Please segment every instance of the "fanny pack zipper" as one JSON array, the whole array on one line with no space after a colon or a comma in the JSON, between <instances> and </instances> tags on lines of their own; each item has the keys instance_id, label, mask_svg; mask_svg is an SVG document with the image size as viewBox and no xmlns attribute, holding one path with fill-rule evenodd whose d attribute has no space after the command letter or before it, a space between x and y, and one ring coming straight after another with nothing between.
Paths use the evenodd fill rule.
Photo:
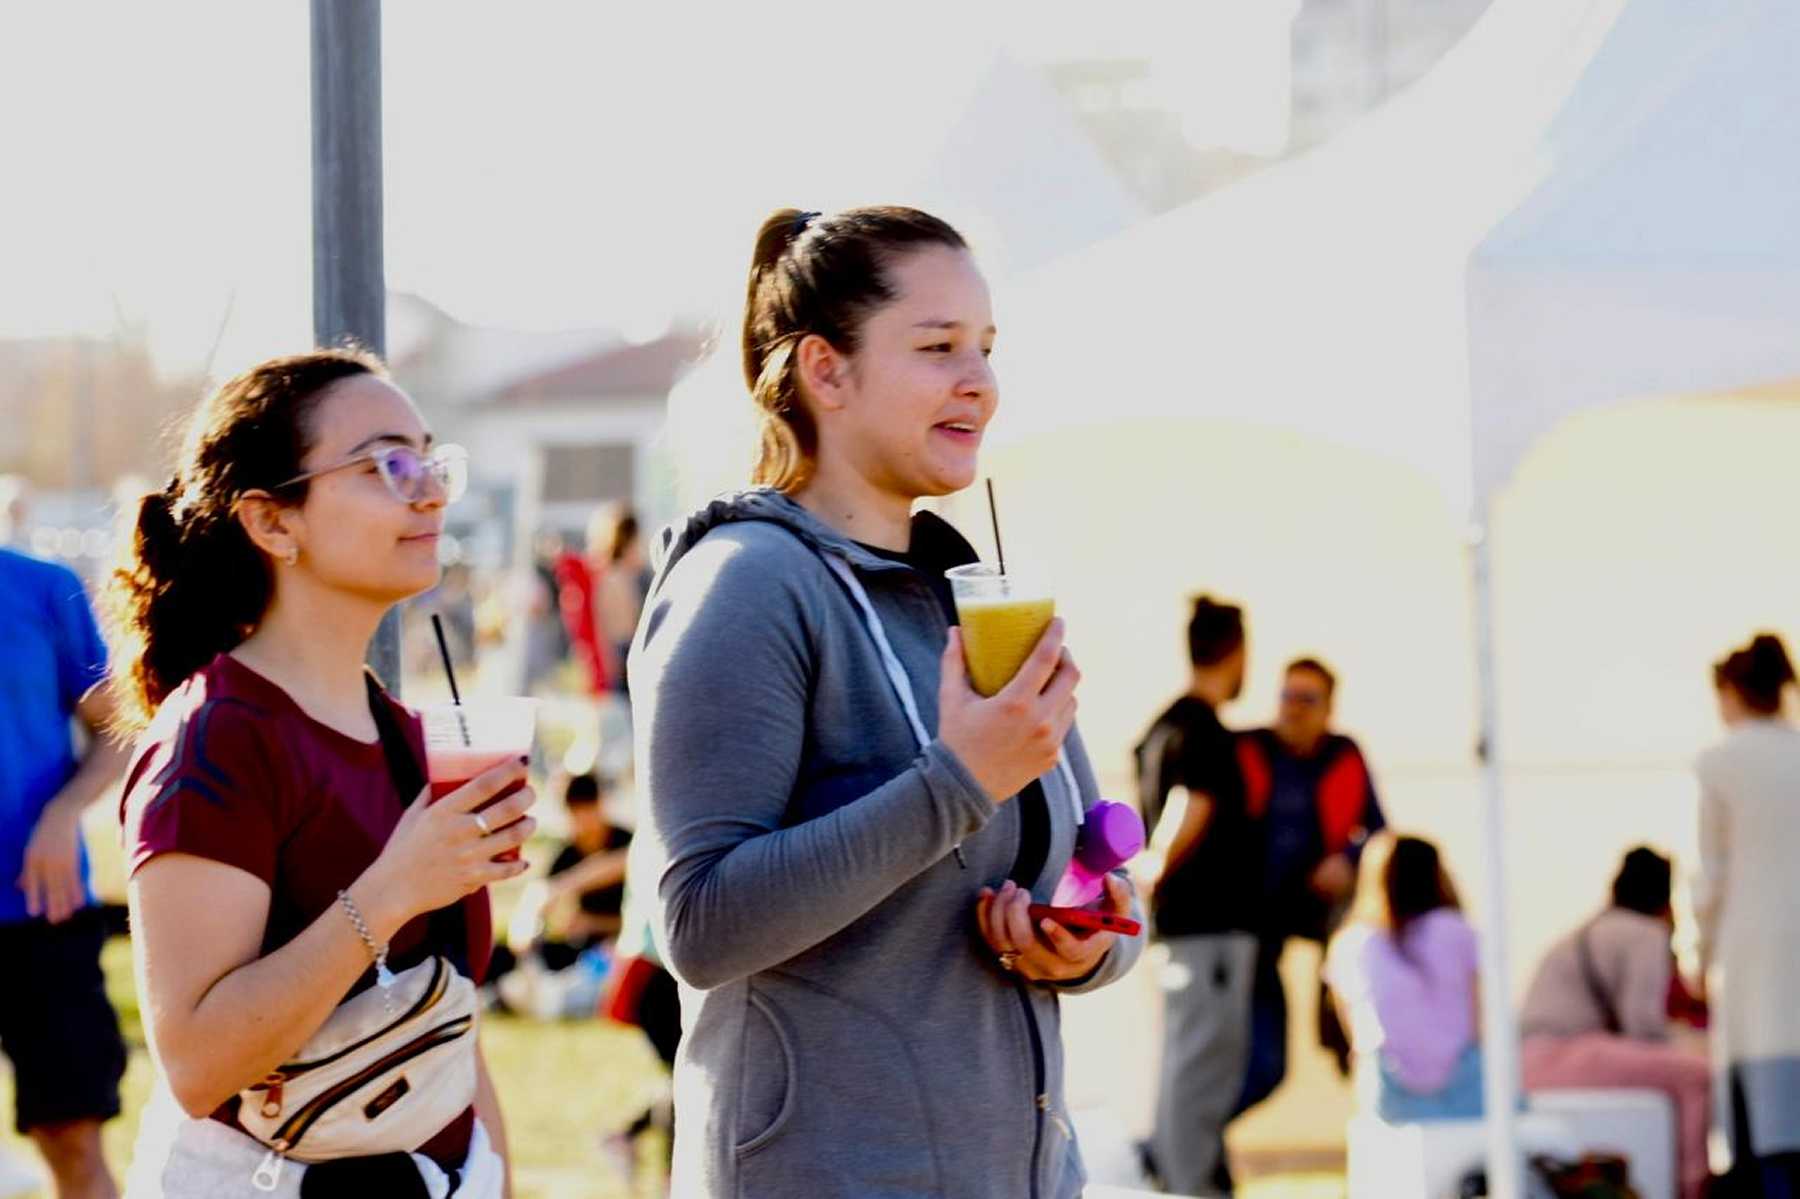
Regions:
<instances>
[{"instance_id":1,"label":"fanny pack zipper","mask_svg":"<svg viewBox=\"0 0 1800 1199\"><path fill-rule=\"evenodd\" d=\"M435 1048L456 1040L470 1031L474 1023L474 1016L463 1016L448 1022L423 1034L322 1093L297 1110L276 1132L269 1150L253 1175L252 1180L259 1190L272 1191L276 1186L287 1155L300 1145L309 1129L330 1109L380 1075Z\"/></svg>"},{"instance_id":2,"label":"fanny pack zipper","mask_svg":"<svg viewBox=\"0 0 1800 1199\"><path fill-rule=\"evenodd\" d=\"M262 1082L247 1089L252 1091L263 1090L267 1092L261 1107L261 1114L266 1120L280 1116L283 1086L286 1082L338 1061L389 1034L437 1006L447 993L450 979L444 960L439 958L434 960L434 974L423 995L410 1009L371 1034L325 1057L302 1062L286 1063L271 1071Z\"/></svg>"}]
</instances>

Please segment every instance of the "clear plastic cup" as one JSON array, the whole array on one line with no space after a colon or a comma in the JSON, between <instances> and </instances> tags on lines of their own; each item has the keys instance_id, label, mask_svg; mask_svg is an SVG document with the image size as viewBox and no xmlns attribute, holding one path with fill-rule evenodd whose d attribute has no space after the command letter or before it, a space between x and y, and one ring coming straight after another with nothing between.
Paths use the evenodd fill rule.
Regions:
<instances>
[{"instance_id":1,"label":"clear plastic cup","mask_svg":"<svg viewBox=\"0 0 1800 1199\"><path fill-rule=\"evenodd\" d=\"M431 800L435 802L485 771L506 762L529 757L534 737L539 700L525 697L472 698L461 704L433 704L421 708ZM483 809L520 790L522 782L496 795ZM520 852L515 848L497 856L496 861L517 860Z\"/></svg>"},{"instance_id":2,"label":"clear plastic cup","mask_svg":"<svg viewBox=\"0 0 1800 1199\"><path fill-rule=\"evenodd\" d=\"M1055 603L1049 584L1039 577L1008 574L991 565L978 563L947 570L956 604L971 684L978 693L990 697L1005 688L1035 648L1055 615Z\"/></svg>"}]
</instances>

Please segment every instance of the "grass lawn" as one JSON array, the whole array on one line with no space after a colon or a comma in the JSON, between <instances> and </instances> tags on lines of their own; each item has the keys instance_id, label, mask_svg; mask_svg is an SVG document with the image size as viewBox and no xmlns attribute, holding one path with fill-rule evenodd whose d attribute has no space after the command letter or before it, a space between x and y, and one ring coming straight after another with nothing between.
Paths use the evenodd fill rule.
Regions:
<instances>
[{"instance_id":1,"label":"grass lawn","mask_svg":"<svg viewBox=\"0 0 1800 1199\"><path fill-rule=\"evenodd\" d=\"M519 1199L636 1199L597 1149L602 1134L629 1124L657 1087L662 1067L637 1031L601 1022L543 1024L490 1015L483 1020L483 1042L505 1110L515 1153ZM104 953L109 988L130 1048L130 1061L123 1086L125 1114L107 1126L105 1137L109 1160L120 1177L129 1161L139 1112L152 1080L132 981L129 942L114 938ZM0 1143L29 1156L32 1150L12 1130L11 1074L0 1073L0 1112L6 1113Z\"/></svg>"}]
</instances>

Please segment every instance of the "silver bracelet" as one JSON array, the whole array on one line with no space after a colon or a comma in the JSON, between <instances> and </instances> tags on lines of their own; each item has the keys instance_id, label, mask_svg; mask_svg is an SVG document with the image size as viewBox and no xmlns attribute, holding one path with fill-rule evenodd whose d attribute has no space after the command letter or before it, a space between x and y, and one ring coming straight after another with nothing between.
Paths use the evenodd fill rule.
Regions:
<instances>
[{"instance_id":1,"label":"silver bracelet","mask_svg":"<svg viewBox=\"0 0 1800 1199\"><path fill-rule=\"evenodd\" d=\"M339 890L338 898L356 932L365 945L375 965L377 983L384 992L394 984L395 978L387 964L389 945L376 943L368 925L354 901L346 890Z\"/></svg>"}]
</instances>

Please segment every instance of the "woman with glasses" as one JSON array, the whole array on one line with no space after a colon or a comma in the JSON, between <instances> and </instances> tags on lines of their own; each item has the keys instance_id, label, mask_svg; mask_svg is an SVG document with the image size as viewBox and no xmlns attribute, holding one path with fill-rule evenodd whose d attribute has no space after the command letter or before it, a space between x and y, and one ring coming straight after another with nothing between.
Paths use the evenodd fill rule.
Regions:
<instances>
[{"instance_id":1,"label":"woman with glasses","mask_svg":"<svg viewBox=\"0 0 1800 1199\"><path fill-rule=\"evenodd\" d=\"M174 479L141 502L134 534L107 595L114 684L136 741L122 805L138 985L158 1080L140 1132L130 1195L366 1194L500 1196L506 1189L504 1128L474 1034L470 996L491 948L487 886L524 872L525 862L497 860L531 836L530 788L483 806L526 775L522 762L494 768L428 807L419 723L364 671L364 652L385 612L436 584L443 510L466 486L466 457L458 447L435 447L417 409L373 358L347 351L320 351L266 362L227 383L195 413ZM401 1058L421 1081L414 1083L391 1068ZM384 1047L366 1069L356 1059Z\"/></svg>"}]
</instances>

